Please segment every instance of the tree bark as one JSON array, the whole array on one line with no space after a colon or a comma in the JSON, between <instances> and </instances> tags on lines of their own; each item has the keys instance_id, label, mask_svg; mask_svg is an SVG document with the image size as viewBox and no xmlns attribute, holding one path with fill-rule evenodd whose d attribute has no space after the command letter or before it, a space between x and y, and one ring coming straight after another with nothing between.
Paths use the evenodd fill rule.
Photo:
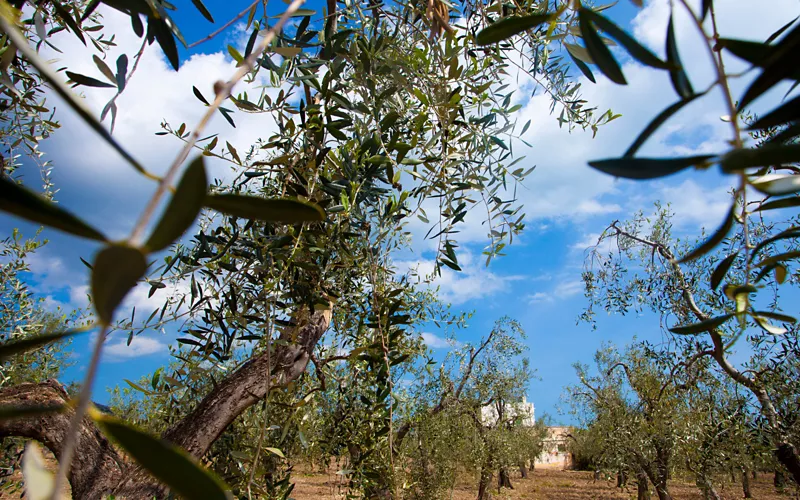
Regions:
<instances>
[{"instance_id":1,"label":"tree bark","mask_svg":"<svg viewBox=\"0 0 800 500\"><path fill-rule=\"evenodd\" d=\"M265 397L268 387L281 387L298 378L305 372L313 350L330 324L331 308L298 314L295 318L298 328L284 330L280 338L285 342L274 347L269 360L266 352L254 357L217 385L198 405L192 412L163 434L163 438L183 448L196 458L202 458L222 432L245 410ZM111 494L131 500L159 498L166 496L167 487L159 484L145 471L117 453L89 418L85 418L69 475L74 498L93 500ZM40 441L58 457L74 410L70 409L62 413L52 413L39 416L0 421L0 437L20 436ZM39 384L23 384L0 391L0 404L17 407L65 404L69 400L66 392L55 380ZM267 366L271 367L271 381L267 376Z\"/></svg>"},{"instance_id":2,"label":"tree bark","mask_svg":"<svg viewBox=\"0 0 800 500\"><path fill-rule=\"evenodd\" d=\"M525 463L521 463L519 466L520 474L522 479L526 479L529 477L528 474L528 470Z\"/></svg>"},{"instance_id":3,"label":"tree bark","mask_svg":"<svg viewBox=\"0 0 800 500\"><path fill-rule=\"evenodd\" d=\"M491 496L490 490L490 486L493 474L492 469L489 462L482 467L481 472L479 483L479 488L478 493L477 500L490 500Z\"/></svg>"},{"instance_id":4,"label":"tree bark","mask_svg":"<svg viewBox=\"0 0 800 500\"><path fill-rule=\"evenodd\" d=\"M716 491L708 476L705 472L700 472L695 475L696 480L696 484L702 493L704 500L721 500L720 496Z\"/></svg>"},{"instance_id":5,"label":"tree bark","mask_svg":"<svg viewBox=\"0 0 800 500\"><path fill-rule=\"evenodd\" d=\"M514 489L512 484L510 480L510 476L508 468L504 467L501 467L498 473L498 492L502 488Z\"/></svg>"},{"instance_id":6,"label":"tree bark","mask_svg":"<svg viewBox=\"0 0 800 500\"><path fill-rule=\"evenodd\" d=\"M650 500L651 496L647 475L643 471L639 471L636 476L637 478L637 500Z\"/></svg>"},{"instance_id":7,"label":"tree bark","mask_svg":"<svg viewBox=\"0 0 800 500\"><path fill-rule=\"evenodd\" d=\"M121 479L123 471L129 467L129 463L118 454L88 417L84 419L77 443L77 452L72 462L69 478L74 498L89 499L98 498L111 492ZM61 453L64 440L75 410L70 408L63 412L42 414L37 416L0 420L0 437L8 437L15 436L33 439L40 442L58 457ZM0 405L19 408L66 405L69 400L69 396L63 387L54 379L38 384L22 384L8 388L0 392Z\"/></svg>"},{"instance_id":8,"label":"tree bark","mask_svg":"<svg viewBox=\"0 0 800 500\"><path fill-rule=\"evenodd\" d=\"M775 488L778 493L782 493L784 491L786 482L785 477L783 470L778 467L774 472L774 478L773 483Z\"/></svg>"},{"instance_id":9,"label":"tree bark","mask_svg":"<svg viewBox=\"0 0 800 500\"><path fill-rule=\"evenodd\" d=\"M627 473L624 471L618 471L617 476L617 488L624 488L627 484Z\"/></svg>"},{"instance_id":10,"label":"tree bark","mask_svg":"<svg viewBox=\"0 0 800 500\"><path fill-rule=\"evenodd\" d=\"M781 464L789 471L796 484L800 485L800 456L796 448L790 443L785 441L779 445L775 452L776 457Z\"/></svg>"},{"instance_id":11,"label":"tree bark","mask_svg":"<svg viewBox=\"0 0 800 500\"><path fill-rule=\"evenodd\" d=\"M753 498L751 488L750 477L749 472L746 467L742 467L742 486L744 498L748 499Z\"/></svg>"}]
</instances>

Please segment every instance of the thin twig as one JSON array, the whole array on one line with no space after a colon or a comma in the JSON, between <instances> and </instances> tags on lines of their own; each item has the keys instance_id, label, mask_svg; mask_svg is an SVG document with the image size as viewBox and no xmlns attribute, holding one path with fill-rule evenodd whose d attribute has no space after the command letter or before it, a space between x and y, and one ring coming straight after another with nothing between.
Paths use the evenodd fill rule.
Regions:
<instances>
[{"instance_id":1,"label":"thin twig","mask_svg":"<svg viewBox=\"0 0 800 500\"><path fill-rule=\"evenodd\" d=\"M72 418L63 445L61 454L59 458L59 467L54 481L51 500L59 500L61 490L66 479L80 434L80 430L84 416L91 401L91 392L100 360L102 349L109 326L104 324L96 340L89 366L79 396L78 405Z\"/></svg>"},{"instance_id":2,"label":"thin twig","mask_svg":"<svg viewBox=\"0 0 800 500\"><path fill-rule=\"evenodd\" d=\"M224 31L237 21L243 17L254 8L262 1L260 0L255 0L244 10L239 13L239 14L217 30L202 39L199 40L188 45L188 48L193 48L212 39ZM266 15L266 8L265 13Z\"/></svg>"},{"instance_id":3,"label":"thin twig","mask_svg":"<svg viewBox=\"0 0 800 500\"><path fill-rule=\"evenodd\" d=\"M278 21L248 57L244 59L238 70L229 81L219 86L214 102L209 106L207 111L193 131L189 139L184 146L157 187L156 191L145 208L130 237L130 243L136 246L141 243L141 238L163 195L169 190L172 180L189 154L213 115L227 98L236 84L250 72L254 69L259 56L263 53L289 18L298 10L305 0L294 0L289 6Z\"/></svg>"},{"instance_id":4,"label":"thin twig","mask_svg":"<svg viewBox=\"0 0 800 500\"><path fill-rule=\"evenodd\" d=\"M145 36L141 46L134 56L135 60L130 72L124 76L126 84L136 71L144 51L148 44L148 40ZM106 107L113 106L118 97L122 94L127 85L122 89L118 89L117 93L116 93L106 105ZM116 114L112 112L112 121L110 131L113 134L116 118Z\"/></svg>"}]
</instances>

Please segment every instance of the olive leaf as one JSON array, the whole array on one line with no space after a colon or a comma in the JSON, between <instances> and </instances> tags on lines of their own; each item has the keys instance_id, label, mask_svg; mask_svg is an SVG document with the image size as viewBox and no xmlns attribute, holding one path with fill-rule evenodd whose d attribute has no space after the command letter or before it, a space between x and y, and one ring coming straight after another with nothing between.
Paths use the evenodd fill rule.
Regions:
<instances>
[{"instance_id":1,"label":"olive leaf","mask_svg":"<svg viewBox=\"0 0 800 500\"><path fill-rule=\"evenodd\" d=\"M536 14L525 16L511 16L500 20L490 25L483 29L477 34L476 39L478 45L487 45L505 40L515 35L533 28L550 21L554 20L554 15L546 13L544 14Z\"/></svg>"},{"instance_id":2,"label":"olive leaf","mask_svg":"<svg viewBox=\"0 0 800 500\"><path fill-rule=\"evenodd\" d=\"M111 438L131 456L136 462L182 497L187 499L208 500L227 500L229 487L211 472L207 470L192 457L184 451L175 446L117 418L92 409L89 414L105 434Z\"/></svg>"},{"instance_id":3,"label":"olive leaf","mask_svg":"<svg viewBox=\"0 0 800 500\"><path fill-rule=\"evenodd\" d=\"M106 237L101 233L67 211L59 207L54 203L40 196L6 177L0 177L0 210L36 223L41 224L81 237L102 241L106 241Z\"/></svg>"},{"instance_id":4,"label":"olive leaf","mask_svg":"<svg viewBox=\"0 0 800 500\"><path fill-rule=\"evenodd\" d=\"M91 287L94 306L99 318L103 324L107 325L112 322L114 311L128 293L145 274L148 266L143 252L139 249L119 244L115 244L106 247L100 251L95 259L91 275Z\"/></svg>"},{"instance_id":5,"label":"olive leaf","mask_svg":"<svg viewBox=\"0 0 800 500\"><path fill-rule=\"evenodd\" d=\"M674 174L691 166L704 164L714 157L709 155L702 155L682 158L618 158L592 161L588 164L598 170L614 176L638 180L658 178Z\"/></svg>"},{"instance_id":6,"label":"olive leaf","mask_svg":"<svg viewBox=\"0 0 800 500\"><path fill-rule=\"evenodd\" d=\"M670 65L666 62L661 60L648 49L640 44L623 30L617 26L611 21L595 11L588 9L584 9L580 12L585 16L599 28L625 48L632 57L645 65L660 69L669 69Z\"/></svg>"},{"instance_id":7,"label":"olive leaf","mask_svg":"<svg viewBox=\"0 0 800 500\"><path fill-rule=\"evenodd\" d=\"M21 340L13 340L0 344L0 362L6 361L9 357L29 351L86 331L86 327L63 332L47 333L32 337L25 338Z\"/></svg>"},{"instance_id":8,"label":"olive leaf","mask_svg":"<svg viewBox=\"0 0 800 500\"><path fill-rule=\"evenodd\" d=\"M770 145L764 145L758 148L741 148L735 149L725 154L720 161L720 166L724 172L735 172L754 167L766 167L794 163L800 161L800 144L772 144Z\"/></svg>"},{"instance_id":9,"label":"olive leaf","mask_svg":"<svg viewBox=\"0 0 800 500\"><path fill-rule=\"evenodd\" d=\"M668 330L675 334L684 335L691 335L703 333L717 328L732 318L735 314L727 314L720 316L711 318L692 324L670 328Z\"/></svg>"},{"instance_id":10,"label":"olive leaf","mask_svg":"<svg viewBox=\"0 0 800 500\"><path fill-rule=\"evenodd\" d=\"M670 73L670 77L677 94L683 99L688 99L695 94L687 75L684 70L681 61L674 32L673 19L672 14L669 19L666 44L667 63L671 66Z\"/></svg>"},{"instance_id":11,"label":"olive leaf","mask_svg":"<svg viewBox=\"0 0 800 500\"><path fill-rule=\"evenodd\" d=\"M229 194L206 195L205 206L217 211L230 215L250 219L276 222L295 223L317 221L323 221L326 217L323 209L315 204L294 199L281 199L277 198L267 199L254 196Z\"/></svg>"},{"instance_id":12,"label":"olive leaf","mask_svg":"<svg viewBox=\"0 0 800 500\"><path fill-rule=\"evenodd\" d=\"M156 227L145 245L149 251L154 252L164 249L181 236L184 232L190 228L200 212L205 202L208 184L203 157L199 156L189 164L177 186L176 191L172 197Z\"/></svg>"},{"instance_id":13,"label":"olive leaf","mask_svg":"<svg viewBox=\"0 0 800 500\"><path fill-rule=\"evenodd\" d=\"M590 10L581 8L579 11L579 22L581 34L587 50L592 60L598 67L604 75L617 84L626 85L627 83L619 65L602 39L592 24Z\"/></svg>"},{"instance_id":14,"label":"olive leaf","mask_svg":"<svg viewBox=\"0 0 800 500\"><path fill-rule=\"evenodd\" d=\"M733 226L735 219L735 212L736 204L729 211L727 217L716 231L700 245L677 261L679 263L684 263L696 259L709 252L725 239Z\"/></svg>"},{"instance_id":15,"label":"olive leaf","mask_svg":"<svg viewBox=\"0 0 800 500\"><path fill-rule=\"evenodd\" d=\"M737 256L737 253L733 253L721 261L715 269L712 274L710 280L710 286L712 290L716 290L723 279L729 270L734 261Z\"/></svg>"},{"instance_id":16,"label":"olive leaf","mask_svg":"<svg viewBox=\"0 0 800 500\"><path fill-rule=\"evenodd\" d=\"M703 94L698 94L681 100L667 108L654 118L648 125L639 135L633 143L624 154L625 157L632 157L653 133L671 117L677 112Z\"/></svg>"},{"instance_id":17,"label":"olive leaf","mask_svg":"<svg viewBox=\"0 0 800 500\"><path fill-rule=\"evenodd\" d=\"M214 23L213 17L201 0L192 0L193 4L197 9L209 22Z\"/></svg>"}]
</instances>

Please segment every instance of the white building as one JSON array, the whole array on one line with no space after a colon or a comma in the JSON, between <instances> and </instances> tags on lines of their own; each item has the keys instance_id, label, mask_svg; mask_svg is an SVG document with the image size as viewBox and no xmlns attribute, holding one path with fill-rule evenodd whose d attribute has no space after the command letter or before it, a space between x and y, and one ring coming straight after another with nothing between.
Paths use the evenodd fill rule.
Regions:
<instances>
[{"instance_id":1,"label":"white building","mask_svg":"<svg viewBox=\"0 0 800 500\"><path fill-rule=\"evenodd\" d=\"M505 403L504 411L506 419L511 420L521 419L521 425L526 426L533 426L535 423L535 408L533 403L527 401L523 395L522 402L512 403ZM493 425L497 423L498 413L496 404L491 404L481 408L481 418L484 424Z\"/></svg>"}]
</instances>

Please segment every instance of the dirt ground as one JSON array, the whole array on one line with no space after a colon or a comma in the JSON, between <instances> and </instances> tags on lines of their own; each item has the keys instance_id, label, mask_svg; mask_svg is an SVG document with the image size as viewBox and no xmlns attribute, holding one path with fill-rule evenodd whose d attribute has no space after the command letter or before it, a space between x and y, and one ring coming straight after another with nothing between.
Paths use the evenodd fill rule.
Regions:
<instances>
[{"instance_id":1,"label":"dirt ground","mask_svg":"<svg viewBox=\"0 0 800 500\"><path fill-rule=\"evenodd\" d=\"M518 474L512 478L513 490L504 489L498 494L496 488L493 492L495 499L558 500L627 500L636 498L635 484L630 484L627 490L621 490L615 487L615 482L602 480L594 481L592 472L566 471L555 469L538 468L529 479L521 479ZM296 485L291 497L297 500L307 500L323 498L343 498L340 491L341 477L334 474L309 474L298 470L294 475ZM800 497L794 492L778 495L773 487L771 474L759 474L758 478L752 482L753 498L759 500L786 500ZM670 485L673 500L702 500L702 496L692 483L673 481ZM476 481L465 480L456 487L448 498L452 500L474 500L477 495ZM722 500L742 499L743 495L740 482L716 484Z\"/></svg>"},{"instance_id":2,"label":"dirt ground","mask_svg":"<svg viewBox=\"0 0 800 500\"><path fill-rule=\"evenodd\" d=\"M493 490L493 497L498 500L628 500L636 498L635 484L631 484L626 490L616 489L614 481L594 480L591 472L565 471L555 468L540 467L527 479L522 479L518 473L511 476L514 489ZM344 483L343 476L335 474L336 468L332 468L330 474L308 473L302 466L295 469L293 476L296 486L291 496L294 500L331 499L344 499L342 487ZM781 500L800 499L800 494L792 488L782 495L776 493L772 483L772 474L759 474L758 478L752 482L753 498L757 500ZM477 480L466 475L449 496L447 500L474 500L477 495ZM669 488L674 500L703 500L695 485L688 482L672 481ZM21 475L17 472L0 490L0 500L22 499ZM737 500L743 498L740 482L732 483L728 482L714 484L723 500ZM64 498L70 498L68 485L64 492ZM52 465L55 470L55 460L49 456ZM653 493L653 500L657 498Z\"/></svg>"}]
</instances>

